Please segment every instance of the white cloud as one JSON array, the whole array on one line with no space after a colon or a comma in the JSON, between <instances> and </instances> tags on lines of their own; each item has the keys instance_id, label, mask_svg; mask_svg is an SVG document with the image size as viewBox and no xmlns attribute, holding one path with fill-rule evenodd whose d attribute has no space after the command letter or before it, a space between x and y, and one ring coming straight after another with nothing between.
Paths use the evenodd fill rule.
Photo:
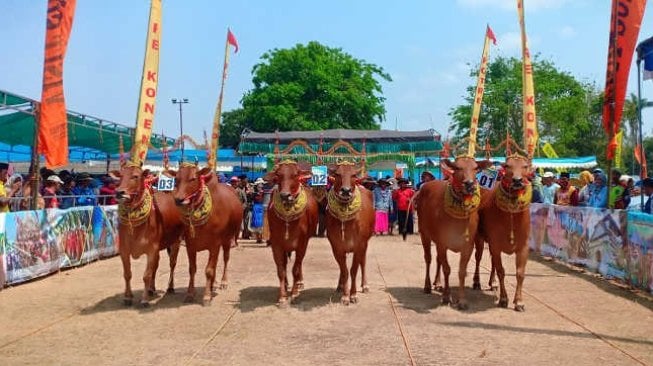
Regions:
<instances>
[{"instance_id":1,"label":"white cloud","mask_svg":"<svg viewBox=\"0 0 653 366\"><path fill-rule=\"evenodd\" d=\"M560 38L565 39L570 39L575 37L577 33L575 29L573 27L569 26L564 26L558 30L558 34Z\"/></svg>"},{"instance_id":2,"label":"white cloud","mask_svg":"<svg viewBox=\"0 0 653 366\"><path fill-rule=\"evenodd\" d=\"M490 7L499 8L506 10L516 11L516 0L457 0L457 3L462 6L472 8L477 8ZM524 8L525 7L527 11L535 11L545 9L557 9L570 2L569 0L525 0Z\"/></svg>"},{"instance_id":3,"label":"white cloud","mask_svg":"<svg viewBox=\"0 0 653 366\"><path fill-rule=\"evenodd\" d=\"M504 52L508 52L509 53L516 50L521 50L521 34L517 32L507 32L499 35L497 43L499 48Z\"/></svg>"}]
</instances>

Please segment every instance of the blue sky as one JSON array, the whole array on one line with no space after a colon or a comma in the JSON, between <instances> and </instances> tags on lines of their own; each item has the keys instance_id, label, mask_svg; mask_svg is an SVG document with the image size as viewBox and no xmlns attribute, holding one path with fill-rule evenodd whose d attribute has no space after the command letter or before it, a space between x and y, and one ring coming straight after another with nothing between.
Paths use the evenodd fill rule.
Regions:
<instances>
[{"instance_id":1,"label":"blue sky","mask_svg":"<svg viewBox=\"0 0 653 366\"><path fill-rule=\"evenodd\" d=\"M409 130L432 128L446 134L449 109L463 102L465 87L476 82L469 75L470 66L479 62L486 22L492 26L499 42L490 55L520 56L520 42L515 0L419 0L409 1L333 0L327 1L285 0L265 1L163 0L163 25L158 96L154 130L173 136L178 136L178 109L170 103L171 98L187 97L191 103L184 106L184 130L198 140L205 129L209 131L218 93L226 27L230 26L240 43L240 52L232 57L226 86L224 110L236 109L242 96L251 86L251 70L265 51L315 40L381 66L391 75L394 81L384 84L387 113L383 128ZM68 109L132 126L135 118L149 6L146 0L79 1L65 65L65 91ZM539 53L582 80L595 82L602 87L605 81L610 0L525 0L526 24L531 52ZM0 88L36 99L40 98L46 5L46 0L1 0L0 7L1 60ZM653 35L653 6L649 0L639 40ZM653 107L644 112L645 133L653 135ZM653 81L643 83L643 96L653 101ZM636 72L633 63L628 92L636 92Z\"/></svg>"}]
</instances>

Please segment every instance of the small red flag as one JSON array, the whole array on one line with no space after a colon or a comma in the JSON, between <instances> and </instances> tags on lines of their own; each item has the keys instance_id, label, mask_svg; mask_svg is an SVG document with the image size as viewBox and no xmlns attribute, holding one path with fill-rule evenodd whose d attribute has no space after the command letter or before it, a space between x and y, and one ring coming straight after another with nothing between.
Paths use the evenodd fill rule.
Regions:
<instances>
[{"instance_id":1,"label":"small red flag","mask_svg":"<svg viewBox=\"0 0 653 366\"><path fill-rule=\"evenodd\" d=\"M235 53L237 53L239 48L238 43L235 36L234 35L231 31L232 30L228 29L227 40L227 42L231 45L235 47Z\"/></svg>"},{"instance_id":2,"label":"small red flag","mask_svg":"<svg viewBox=\"0 0 653 366\"><path fill-rule=\"evenodd\" d=\"M486 32L486 36L491 40L492 40L494 45L498 44L497 43L497 41L495 35L489 25L488 24Z\"/></svg>"}]
</instances>

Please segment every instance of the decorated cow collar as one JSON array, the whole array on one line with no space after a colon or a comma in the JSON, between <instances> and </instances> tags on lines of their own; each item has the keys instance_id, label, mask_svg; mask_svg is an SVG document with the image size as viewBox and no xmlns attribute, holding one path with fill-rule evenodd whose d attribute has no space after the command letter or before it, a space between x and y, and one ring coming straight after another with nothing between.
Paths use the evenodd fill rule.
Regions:
<instances>
[{"instance_id":1,"label":"decorated cow collar","mask_svg":"<svg viewBox=\"0 0 653 366\"><path fill-rule=\"evenodd\" d=\"M195 238L195 233L194 226L200 226L206 223L212 211L212 198L208 186L202 185L198 199L193 201L190 205L180 207L181 218L185 225L188 225L191 237Z\"/></svg>"},{"instance_id":2,"label":"decorated cow collar","mask_svg":"<svg viewBox=\"0 0 653 366\"><path fill-rule=\"evenodd\" d=\"M495 198L495 202L498 208L503 211L509 213L519 213L529 209L532 197L532 185L528 184L518 191L510 191L505 188L503 184L500 184L496 191Z\"/></svg>"},{"instance_id":3,"label":"decorated cow collar","mask_svg":"<svg viewBox=\"0 0 653 366\"><path fill-rule=\"evenodd\" d=\"M289 223L298 220L305 211L307 206L308 198L305 190L300 184L299 190L296 195L296 198L290 203L284 202L281 198L278 190L275 190L272 195L271 207L276 216L281 220L285 222L285 239L289 239Z\"/></svg>"},{"instance_id":4,"label":"decorated cow collar","mask_svg":"<svg viewBox=\"0 0 653 366\"><path fill-rule=\"evenodd\" d=\"M451 217L459 219L467 219L472 213L477 211L480 205L481 197L480 188L479 184L475 184L474 192L469 195L460 195L455 193L451 182L449 182L446 187L444 201L445 201L444 208L445 212Z\"/></svg>"},{"instance_id":5,"label":"decorated cow collar","mask_svg":"<svg viewBox=\"0 0 653 366\"><path fill-rule=\"evenodd\" d=\"M356 186L355 186L352 199L345 201L341 200L336 194L334 188L327 193L327 211L334 217L343 222L349 221L355 218L356 215L360 210L362 206L362 201L360 189Z\"/></svg>"},{"instance_id":6,"label":"decorated cow collar","mask_svg":"<svg viewBox=\"0 0 653 366\"><path fill-rule=\"evenodd\" d=\"M153 198L149 189L144 189L139 201L136 205L119 204L118 209L119 222L124 225L127 225L130 229L130 233L133 233L133 228L137 227L145 223L148 219L153 206Z\"/></svg>"}]
</instances>

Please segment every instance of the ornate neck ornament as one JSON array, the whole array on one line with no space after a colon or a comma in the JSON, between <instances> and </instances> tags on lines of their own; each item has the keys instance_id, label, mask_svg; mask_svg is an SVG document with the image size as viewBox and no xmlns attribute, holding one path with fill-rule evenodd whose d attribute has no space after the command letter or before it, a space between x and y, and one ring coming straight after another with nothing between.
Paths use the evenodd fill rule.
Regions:
<instances>
[{"instance_id":1,"label":"ornate neck ornament","mask_svg":"<svg viewBox=\"0 0 653 366\"><path fill-rule=\"evenodd\" d=\"M444 207L445 213L454 218L461 219L465 219L469 218L470 214L477 211L479 207L481 199L480 186L476 183L474 192L470 195L460 195L455 192L452 186L451 182L449 182L445 191L444 201L445 201Z\"/></svg>"},{"instance_id":2,"label":"ornate neck ornament","mask_svg":"<svg viewBox=\"0 0 653 366\"><path fill-rule=\"evenodd\" d=\"M356 186L355 186L353 198L347 201L343 201L339 199L335 192L335 189L331 189L327 194L327 206L326 211L332 216L341 222L341 237L344 242L345 235L345 222L350 221L356 217L362 206L362 201L360 189Z\"/></svg>"},{"instance_id":3,"label":"ornate neck ornament","mask_svg":"<svg viewBox=\"0 0 653 366\"><path fill-rule=\"evenodd\" d=\"M278 218L285 222L285 239L289 239L289 223L298 220L301 215L303 214L306 209L308 200L307 194L304 188L300 184L300 188L295 199L291 203L287 203L282 200L278 191L273 192L272 199L272 207L273 211Z\"/></svg>"},{"instance_id":4,"label":"ornate neck ornament","mask_svg":"<svg viewBox=\"0 0 653 366\"><path fill-rule=\"evenodd\" d=\"M135 205L119 204L118 210L119 222L124 225L127 225L130 229L130 233L133 233L133 228L144 224L148 219L153 206L153 201L151 192L147 189L145 189L139 202Z\"/></svg>"},{"instance_id":5,"label":"ornate neck ornament","mask_svg":"<svg viewBox=\"0 0 653 366\"><path fill-rule=\"evenodd\" d=\"M212 211L212 198L208 186L203 186L198 200L180 208L181 218L185 225L189 226L191 238L195 238L195 233L194 226L200 226L206 223Z\"/></svg>"},{"instance_id":6,"label":"ornate neck ornament","mask_svg":"<svg viewBox=\"0 0 653 366\"><path fill-rule=\"evenodd\" d=\"M509 213L519 213L529 209L532 197L532 185L530 184L525 185L523 189L515 192L510 192L505 189L501 183L495 193L495 202L498 208L503 211Z\"/></svg>"}]
</instances>

